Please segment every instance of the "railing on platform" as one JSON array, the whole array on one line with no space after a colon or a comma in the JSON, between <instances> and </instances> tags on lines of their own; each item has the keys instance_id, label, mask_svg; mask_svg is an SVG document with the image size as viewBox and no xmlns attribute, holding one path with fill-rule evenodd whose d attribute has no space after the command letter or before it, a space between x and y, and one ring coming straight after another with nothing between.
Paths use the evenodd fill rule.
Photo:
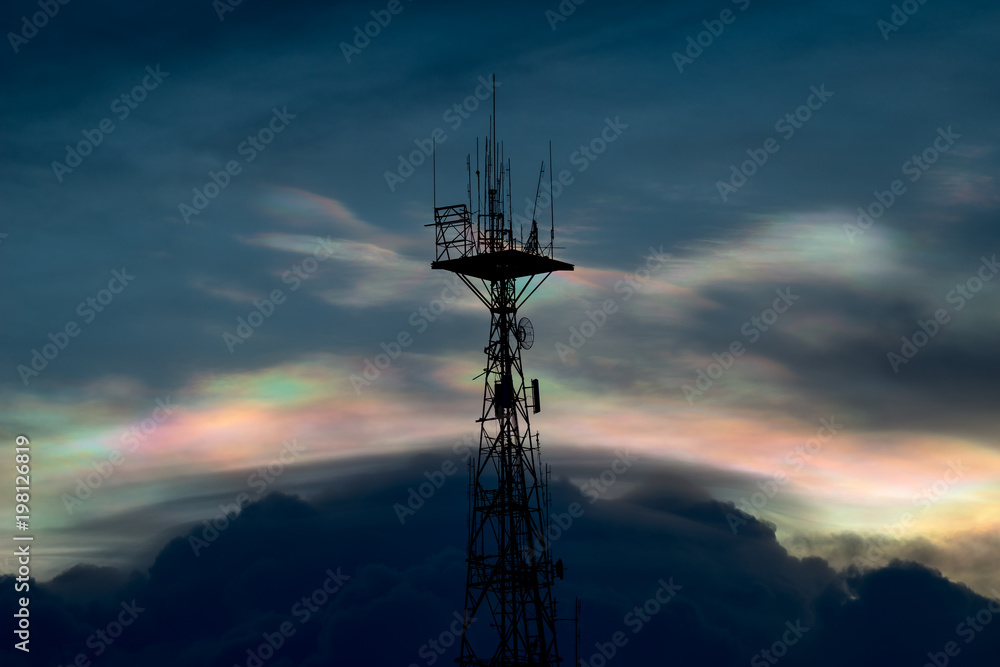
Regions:
<instances>
[{"instance_id":1,"label":"railing on platform","mask_svg":"<svg viewBox=\"0 0 1000 667\"><path fill-rule=\"evenodd\" d=\"M456 259L473 254L475 243L471 217L465 204L451 206L439 207L434 209L436 237L436 261Z\"/></svg>"}]
</instances>

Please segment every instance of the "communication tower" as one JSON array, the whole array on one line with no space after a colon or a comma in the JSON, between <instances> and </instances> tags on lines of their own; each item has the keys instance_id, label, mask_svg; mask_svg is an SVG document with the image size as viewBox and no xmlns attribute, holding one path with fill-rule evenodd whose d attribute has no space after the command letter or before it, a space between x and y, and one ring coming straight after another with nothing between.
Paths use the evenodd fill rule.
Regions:
<instances>
[{"instance_id":1,"label":"communication tower","mask_svg":"<svg viewBox=\"0 0 1000 667\"><path fill-rule=\"evenodd\" d=\"M477 208L473 211L471 155L467 158L469 202L441 207L436 206L436 153L435 164L434 223L437 255L430 267L455 273L488 308L491 318L481 417L481 434L478 455L470 459L470 473L465 621L458 663L463 666L489 667L561 665L555 623L557 612L552 586L564 574L562 560L554 562L547 538L550 503L548 492L549 468L541 466L538 434L531 430L529 415L541 411L538 379L526 383L520 352L531 348L535 335L530 321L517 312L553 271L573 271L573 265L554 259L554 212L547 246L539 244L537 220L532 220L527 240L514 234L510 202L510 163L504 162L503 147L496 139L495 78L493 110L481 174L477 140L476 183ZM470 620L490 618L490 622L471 625ZM543 162L535 197L537 202L544 166ZM549 172L551 197L551 144Z\"/></svg>"}]
</instances>

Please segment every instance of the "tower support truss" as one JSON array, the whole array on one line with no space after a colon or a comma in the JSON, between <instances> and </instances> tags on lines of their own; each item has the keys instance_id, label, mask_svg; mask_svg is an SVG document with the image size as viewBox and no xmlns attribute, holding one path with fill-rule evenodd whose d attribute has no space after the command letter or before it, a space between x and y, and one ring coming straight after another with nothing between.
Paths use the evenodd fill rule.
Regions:
<instances>
[{"instance_id":1,"label":"tower support truss","mask_svg":"<svg viewBox=\"0 0 1000 667\"><path fill-rule=\"evenodd\" d=\"M541 408L537 380L526 384L521 353L529 344L518 318L519 309L552 272L573 270L573 265L553 259L553 245L539 247L535 220L526 243L516 237L507 211L509 171L494 140L487 148L484 191L477 194L484 207L472 212L472 173L469 169L469 203L435 208L436 259L431 267L456 273L490 312L490 337L486 349L479 453L470 460L470 474L465 611L466 624L457 661L462 666L491 667L561 665L556 629L557 605L552 589L556 578L563 575L562 561L554 562L547 539L549 524L548 468L541 463L538 434L531 429L530 416ZM490 620L472 625L471 620Z\"/></svg>"}]
</instances>

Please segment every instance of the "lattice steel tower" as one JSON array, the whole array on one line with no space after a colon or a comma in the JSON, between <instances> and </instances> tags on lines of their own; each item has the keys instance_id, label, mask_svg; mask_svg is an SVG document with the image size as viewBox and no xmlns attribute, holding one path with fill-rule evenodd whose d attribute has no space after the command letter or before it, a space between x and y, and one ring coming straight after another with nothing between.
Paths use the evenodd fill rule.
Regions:
<instances>
[{"instance_id":1,"label":"lattice steel tower","mask_svg":"<svg viewBox=\"0 0 1000 667\"><path fill-rule=\"evenodd\" d=\"M556 631L556 601L551 590L556 577L563 578L562 560L554 563L548 541L548 468L541 468L538 435L531 430L529 414L541 410L537 379L526 386L520 351L533 343L533 330L527 318L518 319L518 310L553 271L573 271L573 265L554 259L554 214L548 245L539 245L537 221L532 220L527 239L515 237L510 208L509 161L504 165L503 149L495 139L495 103L486 145L482 186L477 141L477 209L472 211L471 155L468 159L468 204L437 207L435 174L434 224L436 235L436 258L431 268L453 271L489 309L491 321L487 359L478 456L470 460L470 478L465 615L467 626L462 635L459 664L465 666L560 665ZM551 199L551 151L550 147L550 194ZM540 172L536 203L542 180Z\"/></svg>"}]
</instances>

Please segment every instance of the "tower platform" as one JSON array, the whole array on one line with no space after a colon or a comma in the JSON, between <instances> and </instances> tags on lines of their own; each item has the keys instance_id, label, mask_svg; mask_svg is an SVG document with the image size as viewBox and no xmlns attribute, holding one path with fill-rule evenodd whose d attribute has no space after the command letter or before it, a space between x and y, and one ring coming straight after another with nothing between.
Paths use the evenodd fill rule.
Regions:
<instances>
[{"instance_id":1,"label":"tower platform","mask_svg":"<svg viewBox=\"0 0 1000 667\"><path fill-rule=\"evenodd\" d=\"M431 268L446 270L459 274L492 282L500 280L517 278L558 271L573 271L574 265L551 258L517 249L506 249L497 251L464 256L459 258L435 261L431 263Z\"/></svg>"}]
</instances>

